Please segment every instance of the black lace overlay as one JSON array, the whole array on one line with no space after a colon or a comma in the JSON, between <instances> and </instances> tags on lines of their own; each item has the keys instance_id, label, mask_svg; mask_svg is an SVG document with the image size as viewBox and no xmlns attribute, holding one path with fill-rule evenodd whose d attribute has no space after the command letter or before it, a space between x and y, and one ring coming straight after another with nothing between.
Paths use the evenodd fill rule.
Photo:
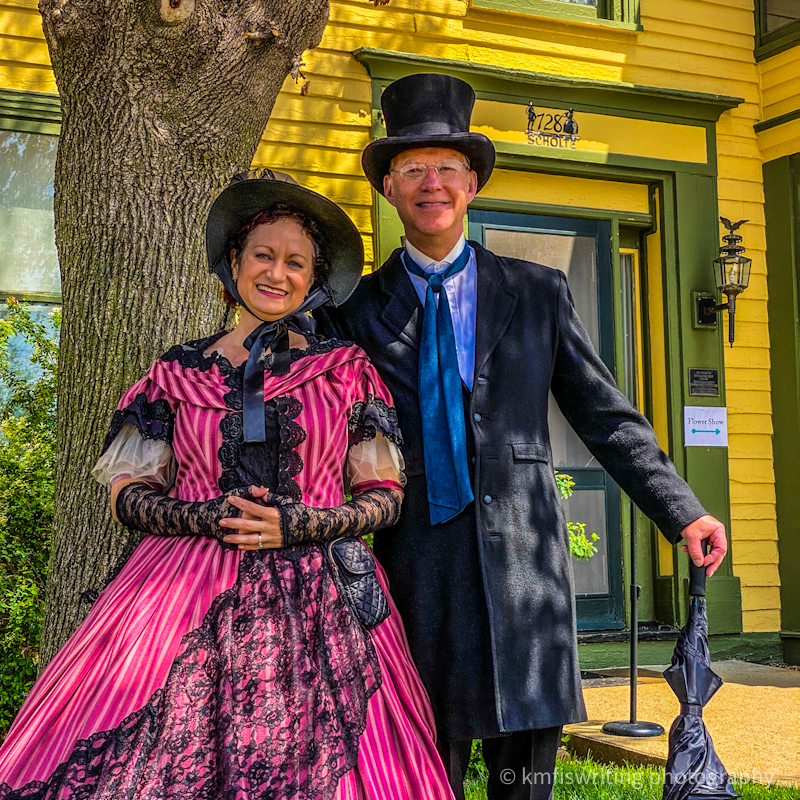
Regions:
<instances>
[{"instance_id":1,"label":"black lace overlay","mask_svg":"<svg viewBox=\"0 0 800 800\"><path fill-rule=\"evenodd\" d=\"M238 487L205 502L191 502L165 496L145 483L133 483L123 487L117 495L116 510L119 521L128 528L156 536L202 536L220 541L231 532L218 526L221 519L240 517L242 512L227 501L233 496L249 498L249 487Z\"/></svg>"},{"instance_id":2,"label":"black lace overlay","mask_svg":"<svg viewBox=\"0 0 800 800\"><path fill-rule=\"evenodd\" d=\"M145 706L127 717L116 729L99 732L76 744L68 759L44 782L34 781L18 789L0 784L0 800L108 800L241 800L258 797L274 800L332 800L339 781L357 762L359 740L366 727L367 703L382 681L375 647L335 589L331 569L318 547L303 547L285 551L247 552L242 559L236 584L214 600L201 626L184 636L164 687L157 690Z\"/></svg>"},{"instance_id":3,"label":"black lace overlay","mask_svg":"<svg viewBox=\"0 0 800 800\"><path fill-rule=\"evenodd\" d=\"M126 424L133 424L144 439L155 439L171 443L174 429L175 416L168 403L165 399L159 399L153 402L149 402L145 393L139 393L127 407L114 412L109 431L104 441L102 452L105 453L119 433Z\"/></svg>"},{"instance_id":4,"label":"black lace overlay","mask_svg":"<svg viewBox=\"0 0 800 800\"><path fill-rule=\"evenodd\" d=\"M268 496L263 499L264 504L277 505L281 522L282 546L287 547L304 544L319 544L343 537L357 537L395 525L399 518L402 500L400 493L389 489L377 488L362 493L349 502L330 508L317 508L300 503L276 502Z\"/></svg>"},{"instance_id":5,"label":"black lace overlay","mask_svg":"<svg viewBox=\"0 0 800 800\"><path fill-rule=\"evenodd\" d=\"M365 401L355 403L352 408L348 424L348 432L349 446L354 446L362 442L373 440L378 432L398 446L402 448L403 441L395 408L391 407L381 399L368 392Z\"/></svg>"}]
</instances>

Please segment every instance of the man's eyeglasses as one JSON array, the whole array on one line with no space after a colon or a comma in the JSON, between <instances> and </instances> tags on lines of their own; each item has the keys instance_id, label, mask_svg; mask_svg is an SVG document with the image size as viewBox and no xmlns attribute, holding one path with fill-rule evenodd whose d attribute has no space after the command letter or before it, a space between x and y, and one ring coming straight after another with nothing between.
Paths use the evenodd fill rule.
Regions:
<instances>
[{"instance_id":1,"label":"man's eyeglasses","mask_svg":"<svg viewBox=\"0 0 800 800\"><path fill-rule=\"evenodd\" d=\"M469 164L452 159L448 159L433 165L426 165L419 163L410 163L397 170L393 169L390 171L399 175L402 179L413 183L420 182L427 174L429 169L434 169L437 173L443 182L449 182L457 180L464 170L469 170Z\"/></svg>"}]
</instances>

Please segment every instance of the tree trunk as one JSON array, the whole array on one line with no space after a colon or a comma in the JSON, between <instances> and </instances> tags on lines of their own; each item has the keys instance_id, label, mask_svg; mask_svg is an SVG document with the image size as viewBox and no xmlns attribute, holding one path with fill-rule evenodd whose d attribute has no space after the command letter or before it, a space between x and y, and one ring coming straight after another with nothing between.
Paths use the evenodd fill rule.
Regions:
<instances>
[{"instance_id":1,"label":"tree trunk","mask_svg":"<svg viewBox=\"0 0 800 800\"><path fill-rule=\"evenodd\" d=\"M62 277L63 321L61 333L55 521L40 665L48 662L89 610L80 593L100 585L119 555L128 536L110 517L107 492L89 477L119 396L172 344L214 332L224 312L215 281L208 273L204 244L204 223L212 200L233 174L249 167L283 81L304 50L319 45L329 12L326 0L40 0L40 11L62 103L63 122L55 175L55 226Z\"/></svg>"}]
</instances>

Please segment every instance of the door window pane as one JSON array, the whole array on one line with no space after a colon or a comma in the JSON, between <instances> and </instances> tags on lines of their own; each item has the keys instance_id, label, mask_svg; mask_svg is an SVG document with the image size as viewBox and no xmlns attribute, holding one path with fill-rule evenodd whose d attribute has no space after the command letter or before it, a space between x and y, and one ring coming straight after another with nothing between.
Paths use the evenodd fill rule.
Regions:
<instances>
[{"instance_id":1,"label":"door window pane","mask_svg":"<svg viewBox=\"0 0 800 800\"><path fill-rule=\"evenodd\" d=\"M561 270L566 274L577 312L596 350L600 347L596 250L595 237L487 228L485 232L485 247L499 255L531 261ZM566 469L570 467L599 467L598 463L565 419L551 395L549 403L548 419L554 467Z\"/></svg>"},{"instance_id":2,"label":"door window pane","mask_svg":"<svg viewBox=\"0 0 800 800\"><path fill-rule=\"evenodd\" d=\"M765 32L770 32L794 21L800 19L800 0L764 0L764 20Z\"/></svg>"},{"instance_id":3,"label":"door window pane","mask_svg":"<svg viewBox=\"0 0 800 800\"><path fill-rule=\"evenodd\" d=\"M21 295L27 292L60 294L60 275L55 244L53 207L55 162L58 137L39 134L5 131L0 131L0 292Z\"/></svg>"},{"instance_id":4,"label":"door window pane","mask_svg":"<svg viewBox=\"0 0 800 800\"><path fill-rule=\"evenodd\" d=\"M605 489L587 489L575 491L569 499L565 500L565 513L567 519L586 523L586 533L588 538L595 532L600 538L595 544L597 551L588 561L579 561L572 559L576 595L608 594L610 590L609 585L608 542L606 523L606 508Z\"/></svg>"}]
</instances>

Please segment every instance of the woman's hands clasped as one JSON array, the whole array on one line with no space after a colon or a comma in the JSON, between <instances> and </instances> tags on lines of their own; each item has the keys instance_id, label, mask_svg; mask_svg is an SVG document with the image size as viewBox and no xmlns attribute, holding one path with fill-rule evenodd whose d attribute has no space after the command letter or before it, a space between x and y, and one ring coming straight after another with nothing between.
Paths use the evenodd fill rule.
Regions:
<instances>
[{"instance_id":1,"label":"woman's hands clasped","mask_svg":"<svg viewBox=\"0 0 800 800\"><path fill-rule=\"evenodd\" d=\"M275 506L293 502L291 499L276 495L264 487L251 486L248 494L258 502L240 497L229 497L228 502L242 512L241 517L221 519L219 523L220 527L234 529L222 539L225 543L238 546L240 550L276 549L282 547L281 517Z\"/></svg>"}]
</instances>

